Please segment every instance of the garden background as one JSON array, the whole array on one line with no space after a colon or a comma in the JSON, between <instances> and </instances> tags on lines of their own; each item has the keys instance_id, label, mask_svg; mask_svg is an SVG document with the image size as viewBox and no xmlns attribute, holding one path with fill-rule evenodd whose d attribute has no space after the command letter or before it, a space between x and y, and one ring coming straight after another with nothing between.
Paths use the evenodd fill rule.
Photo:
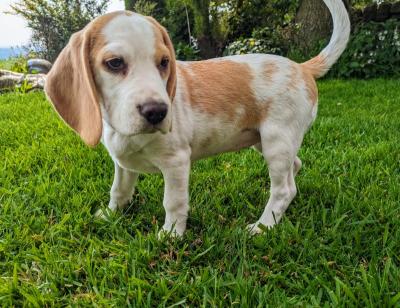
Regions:
<instances>
[{"instance_id":1,"label":"garden background","mask_svg":"<svg viewBox=\"0 0 400 308\"><path fill-rule=\"evenodd\" d=\"M319 82L320 96L319 118L305 139L299 155L303 162L303 168L297 178L298 194L280 225L262 235L251 237L244 227L259 216L269 195L267 169L260 155L251 149L222 155L194 163L191 177L191 213L187 232L182 239L157 240L157 232L163 221L162 195L163 181L160 175L142 175L133 201L123 213L117 213L105 222L92 217L97 208L107 205L114 165L103 147L88 149L59 119L41 91L33 91L28 82L2 90L0 96L0 304L7 306L198 306L353 306L400 306L400 94L400 2L345 1L352 21L352 34L347 50L325 79ZM329 13L320 0L150 0L124 1L127 8L155 17L169 30L179 60L197 60L227 55L262 52L283 55L297 61L309 59L320 51L331 37L331 23ZM24 55L0 60L0 69L27 74L26 58L38 57L53 61L73 33L106 10L109 1L81 0L62 1L48 0L20 0L11 11L25 18L33 34L29 46L24 47Z\"/></svg>"}]
</instances>

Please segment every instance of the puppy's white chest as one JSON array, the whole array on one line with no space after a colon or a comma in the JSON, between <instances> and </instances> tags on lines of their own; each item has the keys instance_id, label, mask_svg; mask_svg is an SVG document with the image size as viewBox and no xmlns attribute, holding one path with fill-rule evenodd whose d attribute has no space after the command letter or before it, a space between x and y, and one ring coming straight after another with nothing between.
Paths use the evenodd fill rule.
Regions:
<instances>
[{"instance_id":1,"label":"puppy's white chest","mask_svg":"<svg viewBox=\"0 0 400 308\"><path fill-rule=\"evenodd\" d=\"M113 155L113 159L123 168L126 169L140 173L159 173L160 171L152 162L147 159L146 160L146 155L140 152L138 153L125 153L120 155L114 156Z\"/></svg>"},{"instance_id":2,"label":"puppy's white chest","mask_svg":"<svg viewBox=\"0 0 400 308\"><path fill-rule=\"evenodd\" d=\"M136 138L122 135L116 132L109 126L105 123L103 133L102 142L115 162L122 168L141 173L156 173L160 172L159 168L152 162L151 158L145 150L144 150L152 140L154 136L148 134L148 138Z\"/></svg>"}]
</instances>

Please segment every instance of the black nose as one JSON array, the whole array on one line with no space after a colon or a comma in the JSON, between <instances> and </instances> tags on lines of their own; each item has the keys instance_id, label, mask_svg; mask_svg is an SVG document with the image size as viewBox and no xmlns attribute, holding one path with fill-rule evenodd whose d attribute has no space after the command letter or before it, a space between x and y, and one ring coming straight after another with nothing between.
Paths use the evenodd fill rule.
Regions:
<instances>
[{"instance_id":1,"label":"black nose","mask_svg":"<svg viewBox=\"0 0 400 308\"><path fill-rule=\"evenodd\" d=\"M166 116L168 111L168 107L165 103L155 102L149 102L139 106L139 113L150 123L154 125L155 125L163 121L163 120Z\"/></svg>"}]
</instances>

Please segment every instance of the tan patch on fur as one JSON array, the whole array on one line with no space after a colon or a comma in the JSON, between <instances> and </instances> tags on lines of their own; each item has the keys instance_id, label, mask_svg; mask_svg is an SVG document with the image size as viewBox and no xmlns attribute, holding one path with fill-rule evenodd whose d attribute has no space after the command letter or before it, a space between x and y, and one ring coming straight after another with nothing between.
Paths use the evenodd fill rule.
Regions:
<instances>
[{"instance_id":1,"label":"tan patch on fur","mask_svg":"<svg viewBox=\"0 0 400 308\"><path fill-rule=\"evenodd\" d=\"M251 84L253 78L250 67L246 64L239 63L229 60L210 60L206 61L191 62L178 67L181 74L185 81L187 87L190 103L193 107L211 115L224 118L232 122L238 123L243 128L254 128L263 120L268 111L267 107L260 111L260 105L254 96Z\"/></svg>"},{"instance_id":2,"label":"tan patch on fur","mask_svg":"<svg viewBox=\"0 0 400 308\"><path fill-rule=\"evenodd\" d=\"M319 55L301 64L302 68L310 73L314 78L318 78L323 76L327 73L328 69L325 59L322 55Z\"/></svg>"},{"instance_id":3,"label":"tan patch on fur","mask_svg":"<svg viewBox=\"0 0 400 308\"><path fill-rule=\"evenodd\" d=\"M309 98L312 104L316 104L318 101L318 90L316 82L314 78L314 76L310 71L303 67L302 74L302 75L305 85L306 90L308 94L308 98Z\"/></svg>"},{"instance_id":4,"label":"tan patch on fur","mask_svg":"<svg viewBox=\"0 0 400 308\"><path fill-rule=\"evenodd\" d=\"M287 90L290 91L298 90L299 88L300 79L299 76L299 71L300 69L297 63L292 63L290 67L289 76L289 82L287 86Z\"/></svg>"},{"instance_id":5,"label":"tan patch on fur","mask_svg":"<svg viewBox=\"0 0 400 308\"><path fill-rule=\"evenodd\" d=\"M170 63L167 71L161 73L164 79L168 76L167 87L167 91L169 95L172 103L176 93L176 85L177 81L176 70L176 61L174 48L172 42L169 37L167 30L162 26L152 17L146 16L147 20L152 23L155 28L156 42L155 51L155 59L156 63L161 62L162 57L167 54L169 57Z\"/></svg>"},{"instance_id":6,"label":"tan patch on fur","mask_svg":"<svg viewBox=\"0 0 400 308\"><path fill-rule=\"evenodd\" d=\"M271 79L273 75L275 75L279 70L278 66L274 63L272 62L268 62L267 64L266 62L263 72L264 76L268 79Z\"/></svg>"},{"instance_id":7,"label":"tan patch on fur","mask_svg":"<svg viewBox=\"0 0 400 308\"><path fill-rule=\"evenodd\" d=\"M99 49L104 45L104 39L99 32L110 20L123 12L116 12L99 17L92 22L82 30L74 34L67 45L60 54L46 78L45 91L59 114L68 125L79 134L86 144L94 147L100 140L102 132L102 122L99 101L100 94L94 82L93 71L93 66L94 56Z\"/></svg>"}]
</instances>

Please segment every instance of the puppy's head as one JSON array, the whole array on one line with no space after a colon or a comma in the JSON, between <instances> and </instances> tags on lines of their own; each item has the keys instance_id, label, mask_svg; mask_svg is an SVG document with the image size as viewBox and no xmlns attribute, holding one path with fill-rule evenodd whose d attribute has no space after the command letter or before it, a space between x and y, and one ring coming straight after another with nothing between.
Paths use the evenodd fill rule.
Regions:
<instances>
[{"instance_id":1,"label":"puppy's head","mask_svg":"<svg viewBox=\"0 0 400 308\"><path fill-rule=\"evenodd\" d=\"M97 18L82 30L74 34L67 45L58 57L46 79L45 91L60 115L69 126L76 131L87 144L91 146L98 144L102 134L102 118L118 132L127 136L160 131L164 133L168 132L171 126L171 104L174 98L176 85L176 69L174 49L166 30L150 17L145 17L138 14L123 11L109 14Z\"/></svg>"}]
</instances>

